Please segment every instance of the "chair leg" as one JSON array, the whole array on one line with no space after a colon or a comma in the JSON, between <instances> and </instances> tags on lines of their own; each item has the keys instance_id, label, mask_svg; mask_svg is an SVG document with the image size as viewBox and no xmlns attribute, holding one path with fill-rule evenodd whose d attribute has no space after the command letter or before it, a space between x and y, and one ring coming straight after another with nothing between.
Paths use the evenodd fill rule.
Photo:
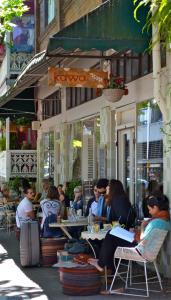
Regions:
<instances>
[{"instance_id":1,"label":"chair leg","mask_svg":"<svg viewBox=\"0 0 171 300\"><path fill-rule=\"evenodd\" d=\"M160 273L159 273L156 261L153 262L157 276L159 283L161 291L163 291L163 286L162 285Z\"/></svg>"},{"instance_id":2,"label":"chair leg","mask_svg":"<svg viewBox=\"0 0 171 300\"><path fill-rule=\"evenodd\" d=\"M132 261L130 261L130 286L132 286Z\"/></svg>"},{"instance_id":3,"label":"chair leg","mask_svg":"<svg viewBox=\"0 0 171 300\"><path fill-rule=\"evenodd\" d=\"M131 261L129 260L128 262L127 273L126 277L125 288L128 288L128 281L130 270Z\"/></svg>"},{"instance_id":4,"label":"chair leg","mask_svg":"<svg viewBox=\"0 0 171 300\"><path fill-rule=\"evenodd\" d=\"M109 292L111 292L114 282L118 272L119 267L121 262L121 258L120 258L115 272L112 282L110 287Z\"/></svg>"},{"instance_id":5,"label":"chair leg","mask_svg":"<svg viewBox=\"0 0 171 300\"><path fill-rule=\"evenodd\" d=\"M144 262L144 272L145 276L146 288L146 296L149 297L149 293L148 282L147 271L146 262Z\"/></svg>"}]
</instances>

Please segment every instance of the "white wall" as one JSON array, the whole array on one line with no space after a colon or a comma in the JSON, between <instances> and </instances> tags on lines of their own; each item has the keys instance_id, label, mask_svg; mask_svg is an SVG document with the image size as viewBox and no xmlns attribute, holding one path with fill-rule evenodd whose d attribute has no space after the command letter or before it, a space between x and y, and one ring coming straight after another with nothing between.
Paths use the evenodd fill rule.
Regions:
<instances>
[{"instance_id":1,"label":"white wall","mask_svg":"<svg viewBox=\"0 0 171 300\"><path fill-rule=\"evenodd\" d=\"M128 84L129 95L125 96L119 101L115 103L111 103L105 100L103 96L100 97L88 102L71 109L63 111L60 115L56 116L42 122L42 131L47 131L51 128L57 129L61 122L66 122L70 123L96 114L100 114L100 109L103 107L110 106L112 110L118 109L126 106L134 103L134 104L139 102L153 98L153 88L152 73L145 76ZM39 82L38 94L38 98L43 99L57 90L57 87L48 87L47 77L43 81ZM65 110L65 99L62 99L62 106Z\"/></svg>"}]
</instances>

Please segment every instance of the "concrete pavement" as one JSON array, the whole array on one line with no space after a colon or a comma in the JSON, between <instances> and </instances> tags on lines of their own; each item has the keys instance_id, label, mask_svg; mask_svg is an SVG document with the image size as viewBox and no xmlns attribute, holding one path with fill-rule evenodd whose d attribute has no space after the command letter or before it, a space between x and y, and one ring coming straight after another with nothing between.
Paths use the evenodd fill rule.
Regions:
<instances>
[{"instance_id":1,"label":"concrete pavement","mask_svg":"<svg viewBox=\"0 0 171 300\"><path fill-rule=\"evenodd\" d=\"M56 268L44 268L40 267L28 268L21 268L19 258L19 243L16 239L13 233L9 234L2 230L0 232L0 300L5 300L9 299L16 300L22 299L47 300L47 299L52 300L73 300L78 299L76 300L88 299L92 300L123 299L132 299L132 297L129 298L124 296L114 295L109 295L105 296L100 295L79 297L71 296L67 296L62 293L61 285L59 282L59 278L58 273ZM171 293L162 294L154 293L150 295L150 299L171 299ZM170 279L169 281L165 281L165 287L167 284L167 290L171 289Z\"/></svg>"}]
</instances>

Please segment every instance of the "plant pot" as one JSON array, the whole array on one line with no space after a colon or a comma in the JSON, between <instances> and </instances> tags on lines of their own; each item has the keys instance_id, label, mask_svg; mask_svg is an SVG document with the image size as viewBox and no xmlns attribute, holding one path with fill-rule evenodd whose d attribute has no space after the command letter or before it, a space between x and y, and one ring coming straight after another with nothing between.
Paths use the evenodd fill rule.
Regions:
<instances>
[{"instance_id":1,"label":"plant pot","mask_svg":"<svg viewBox=\"0 0 171 300\"><path fill-rule=\"evenodd\" d=\"M121 100L121 99L124 94L124 89L104 89L103 92L103 94L106 100L110 102L116 102L120 100Z\"/></svg>"}]
</instances>

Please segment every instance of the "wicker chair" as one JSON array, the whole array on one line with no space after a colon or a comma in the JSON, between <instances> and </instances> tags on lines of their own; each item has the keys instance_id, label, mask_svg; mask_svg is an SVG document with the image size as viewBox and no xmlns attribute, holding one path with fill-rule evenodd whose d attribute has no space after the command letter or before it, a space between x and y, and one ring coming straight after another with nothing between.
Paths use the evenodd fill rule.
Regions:
<instances>
[{"instance_id":1,"label":"wicker chair","mask_svg":"<svg viewBox=\"0 0 171 300\"><path fill-rule=\"evenodd\" d=\"M159 284L161 292L163 289L161 279L158 269L156 261L159 252L162 246L164 241L167 234L167 230L153 229L148 238L141 241L137 246L133 248L123 247L117 247L117 248L114 254L114 260L119 259L116 269L109 291L110 294L118 294L134 296L140 296L149 297L149 291L149 287L150 279L147 275L147 263L153 263L157 277ZM144 269L145 283L146 289L141 289L143 288L138 289L133 287L132 274L132 261L136 262L143 263ZM125 287L124 291L120 290L113 290L112 288L116 278L118 275L120 278L120 273L118 273L120 265L122 260L127 260L128 263L125 282ZM131 293L127 290L138 290L142 292L138 294ZM143 291L145 291L145 296L143 292ZM155 292L157 290L152 290ZM138 278L138 276L135 277Z\"/></svg>"}]
</instances>

